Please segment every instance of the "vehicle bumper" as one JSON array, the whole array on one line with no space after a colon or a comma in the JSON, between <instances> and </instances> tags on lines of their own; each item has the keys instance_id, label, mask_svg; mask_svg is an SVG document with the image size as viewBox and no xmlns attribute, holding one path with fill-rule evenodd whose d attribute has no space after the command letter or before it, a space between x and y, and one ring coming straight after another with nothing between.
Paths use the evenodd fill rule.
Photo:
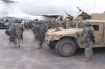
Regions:
<instances>
[{"instance_id":1,"label":"vehicle bumper","mask_svg":"<svg viewBox=\"0 0 105 69\"><path fill-rule=\"evenodd\" d=\"M50 41L49 39L45 38L45 42L49 45Z\"/></svg>"}]
</instances>

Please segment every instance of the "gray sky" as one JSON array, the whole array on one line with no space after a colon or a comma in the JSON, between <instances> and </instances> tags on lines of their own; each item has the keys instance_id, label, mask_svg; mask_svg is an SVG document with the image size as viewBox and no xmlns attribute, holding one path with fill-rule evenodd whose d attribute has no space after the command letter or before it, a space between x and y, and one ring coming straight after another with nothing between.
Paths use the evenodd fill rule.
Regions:
<instances>
[{"instance_id":1,"label":"gray sky","mask_svg":"<svg viewBox=\"0 0 105 69\"><path fill-rule=\"evenodd\" d=\"M19 3L16 3L16 5L22 12L32 15L48 14L64 14L65 11L72 15L75 15L78 11L78 9L76 7L78 6L79 7L88 13L89 13L89 14L94 12L94 0L13 0ZM104 0L95 0L95 12L98 13L103 13L103 11L105 10L104 6L105 6L104 2L105 4ZM3 11L4 10L3 7L0 7L0 12L2 9L2 14L5 13L7 12Z\"/></svg>"}]
</instances>

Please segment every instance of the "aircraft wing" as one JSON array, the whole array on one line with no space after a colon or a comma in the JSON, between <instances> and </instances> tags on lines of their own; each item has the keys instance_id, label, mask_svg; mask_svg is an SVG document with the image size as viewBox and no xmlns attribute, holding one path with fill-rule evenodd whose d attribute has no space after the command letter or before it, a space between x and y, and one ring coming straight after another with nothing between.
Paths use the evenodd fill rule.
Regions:
<instances>
[{"instance_id":1,"label":"aircraft wing","mask_svg":"<svg viewBox=\"0 0 105 69\"><path fill-rule=\"evenodd\" d=\"M59 14L41 14L41 16L49 17L53 17L56 18L63 15Z\"/></svg>"},{"instance_id":2,"label":"aircraft wing","mask_svg":"<svg viewBox=\"0 0 105 69\"><path fill-rule=\"evenodd\" d=\"M24 13L20 10L19 10L15 4L15 2L11 0L1 0L4 1L3 4L6 9L8 12L7 18L8 17L12 17L24 19L29 19L34 20L35 19L42 20L46 21L53 18L56 18L62 15L60 14L43 14L39 16L35 16L29 15L25 13Z\"/></svg>"},{"instance_id":3,"label":"aircraft wing","mask_svg":"<svg viewBox=\"0 0 105 69\"><path fill-rule=\"evenodd\" d=\"M13 2L15 1L9 0L2 0L1 1L9 2Z\"/></svg>"}]
</instances>

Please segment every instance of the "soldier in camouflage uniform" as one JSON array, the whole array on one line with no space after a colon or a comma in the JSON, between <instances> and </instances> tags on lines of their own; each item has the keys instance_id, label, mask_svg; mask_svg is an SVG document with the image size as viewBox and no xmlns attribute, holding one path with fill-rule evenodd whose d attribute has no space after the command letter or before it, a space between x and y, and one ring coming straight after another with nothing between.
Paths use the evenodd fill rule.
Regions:
<instances>
[{"instance_id":1,"label":"soldier in camouflage uniform","mask_svg":"<svg viewBox=\"0 0 105 69\"><path fill-rule=\"evenodd\" d=\"M62 21L62 28L66 29L66 22L64 21Z\"/></svg>"},{"instance_id":2,"label":"soldier in camouflage uniform","mask_svg":"<svg viewBox=\"0 0 105 69\"><path fill-rule=\"evenodd\" d=\"M43 48L42 47L42 45L44 41L45 36L46 28L43 21L40 21L38 26L37 29L38 32L36 33L38 34L37 37L39 44L38 50L39 49Z\"/></svg>"},{"instance_id":3,"label":"soldier in camouflage uniform","mask_svg":"<svg viewBox=\"0 0 105 69\"><path fill-rule=\"evenodd\" d=\"M3 26L3 22L4 21L0 20L0 28L4 27Z\"/></svg>"},{"instance_id":4,"label":"soldier in camouflage uniform","mask_svg":"<svg viewBox=\"0 0 105 69\"><path fill-rule=\"evenodd\" d=\"M34 23L32 30L35 36L35 42L37 40L38 32L37 27L38 29L38 21L35 21L35 25Z\"/></svg>"},{"instance_id":5,"label":"soldier in camouflage uniform","mask_svg":"<svg viewBox=\"0 0 105 69\"><path fill-rule=\"evenodd\" d=\"M9 32L11 29L12 28L16 25L13 23L15 21L11 19L10 21L9 19L9 25L8 23Z\"/></svg>"},{"instance_id":6,"label":"soldier in camouflage uniform","mask_svg":"<svg viewBox=\"0 0 105 69\"><path fill-rule=\"evenodd\" d=\"M92 27L92 23L88 21L86 22L86 28L84 28L84 30L83 30L83 37L82 37L82 40L81 43L85 43L85 57L87 58L83 59L84 62L87 62L90 61L92 59L92 55L93 55L93 50L92 50L92 40L91 40L91 33L94 35L94 28ZM90 33L90 32L92 32Z\"/></svg>"},{"instance_id":7,"label":"soldier in camouflage uniform","mask_svg":"<svg viewBox=\"0 0 105 69\"><path fill-rule=\"evenodd\" d=\"M47 31L48 29L48 21L45 21L44 24L46 28Z\"/></svg>"},{"instance_id":8,"label":"soldier in camouflage uniform","mask_svg":"<svg viewBox=\"0 0 105 69\"><path fill-rule=\"evenodd\" d=\"M23 39L23 35L22 37L23 31L23 27L21 23L21 21L17 21L19 22L16 22L15 29L15 43L14 41L15 46L16 46L20 47L21 39Z\"/></svg>"}]
</instances>

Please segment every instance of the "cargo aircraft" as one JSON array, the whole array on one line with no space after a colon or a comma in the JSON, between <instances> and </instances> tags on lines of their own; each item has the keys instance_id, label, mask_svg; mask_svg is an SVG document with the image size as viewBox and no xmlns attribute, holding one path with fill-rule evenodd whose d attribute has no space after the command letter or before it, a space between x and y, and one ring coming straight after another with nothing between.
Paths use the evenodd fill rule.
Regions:
<instances>
[{"instance_id":1,"label":"cargo aircraft","mask_svg":"<svg viewBox=\"0 0 105 69\"><path fill-rule=\"evenodd\" d=\"M10 0L1 0L0 4L1 3L2 4L1 8L3 6L7 9L5 10L9 13L6 15L6 17L11 18L15 18L24 19L35 20L39 20L48 21L49 19L56 18L62 15L60 14L47 14L36 16L30 15L25 13L18 9L16 5L14 4L17 2Z\"/></svg>"}]
</instances>

